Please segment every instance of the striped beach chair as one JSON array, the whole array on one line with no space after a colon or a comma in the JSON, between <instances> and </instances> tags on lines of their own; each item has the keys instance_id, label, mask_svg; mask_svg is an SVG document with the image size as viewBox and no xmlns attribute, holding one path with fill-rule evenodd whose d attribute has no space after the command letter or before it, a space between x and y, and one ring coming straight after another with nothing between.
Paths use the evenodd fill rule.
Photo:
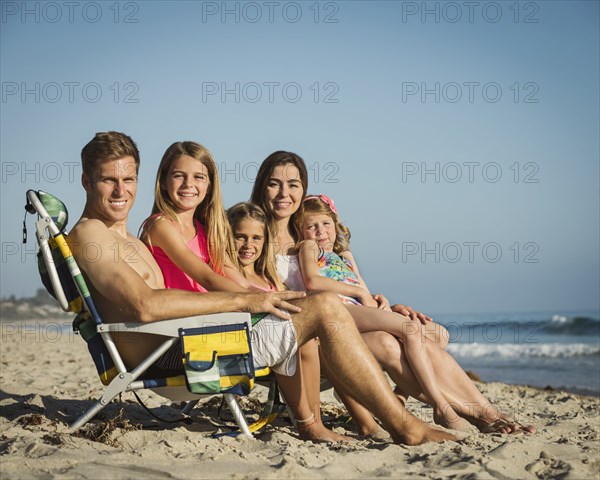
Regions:
<instances>
[{"instance_id":1,"label":"striped beach chair","mask_svg":"<svg viewBox=\"0 0 600 480\"><path fill-rule=\"evenodd\" d=\"M28 190L26 194L27 200L26 211L38 217L36 224L36 238L39 246L38 263L43 285L56 299L63 310L76 314L72 327L86 342L101 381L105 388L102 396L69 426L74 431L85 424L121 393L149 389L173 401L187 402L181 413L188 414L194 407L202 396L188 391L185 375L165 378L143 378L145 372L156 360L180 340L179 335L181 329L190 330L212 328L212 332L219 332L232 326L245 324L248 329L252 329L252 319L249 313L229 313L197 316L149 323L126 322L120 323L104 323L95 305L88 288L66 241L68 216L66 206L57 198L47 192ZM232 388L226 393L221 393L239 428L237 432L248 436L273 420L281 410L275 382L271 378L269 399L258 421L250 425L245 418L235 394L246 394L252 389L254 376L268 376L269 368L253 369L251 382L239 388ZM168 337L157 349L133 369L127 369L116 347L111 334L115 332L131 332ZM26 229L24 224L24 243L26 240Z\"/></svg>"}]
</instances>

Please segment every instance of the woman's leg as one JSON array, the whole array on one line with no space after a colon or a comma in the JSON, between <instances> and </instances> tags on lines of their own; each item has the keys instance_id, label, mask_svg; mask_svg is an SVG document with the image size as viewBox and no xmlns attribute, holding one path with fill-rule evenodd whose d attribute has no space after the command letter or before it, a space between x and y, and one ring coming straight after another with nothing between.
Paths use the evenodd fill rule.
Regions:
<instances>
[{"instance_id":1,"label":"woman's leg","mask_svg":"<svg viewBox=\"0 0 600 480\"><path fill-rule=\"evenodd\" d=\"M483 431L500 419L506 421L507 425L496 430L501 433L511 433L523 430L530 433L534 433L536 429L532 425L522 426L497 409L478 389L472 381L449 353L428 342L428 352L436 373L436 377L440 380L440 387L448 400L459 414Z\"/></svg>"},{"instance_id":2,"label":"woman's leg","mask_svg":"<svg viewBox=\"0 0 600 480\"><path fill-rule=\"evenodd\" d=\"M484 397L464 371L456 362L451 355L428 340L426 344L428 352L441 392L456 412L480 429L484 430L499 419L507 420L509 424L506 428L501 428L495 431L502 433L509 433L517 431L521 428L495 407ZM401 391L431 405L431 400L424 394L402 349L401 343L393 336L385 332L371 332L362 336L380 364ZM525 431L533 433L536 429L531 426L525 426Z\"/></svg>"},{"instance_id":3,"label":"woman's leg","mask_svg":"<svg viewBox=\"0 0 600 480\"><path fill-rule=\"evenodd\" d=\"M400 340L409 363L422 390L430 401L434 411L434 417L438 423L449 428L465 429L465 422L458 416L440 390L426 347L426 339L420 322L414 321L407 317L391 312L360 306L346 305L352 315L360 333L379 330L391 333Z\"/></svg>"}]
</instances>

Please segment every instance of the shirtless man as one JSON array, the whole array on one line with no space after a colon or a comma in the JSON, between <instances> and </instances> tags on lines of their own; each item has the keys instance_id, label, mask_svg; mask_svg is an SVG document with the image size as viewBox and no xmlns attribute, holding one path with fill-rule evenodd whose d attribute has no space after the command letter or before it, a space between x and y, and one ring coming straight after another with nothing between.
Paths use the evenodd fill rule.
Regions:
<instances>
[{"instance_id":1,"label":"shirtless man","mask_svg":"<svg viewBox=\"0 0 600 480\"><path fill-rule=\"evenodd\" d=\"M97 134L82 150L82 182L87 198L82 216L69 234L69 242L79 266L86 279L98 309L105 322L133 321L150 322L204 314L238 311L255 313L266 312L292 324L295 341L286 352L281 349L280 358L271 358L269 366L277 365L296 355L296 348L316 336L320 338L323 355L340 380L354 392L357 399L379 418L396 443L412 445L433 441L455 440L455 436L430 427L407 412L394 395L374 358L362 340L353 320L335 294L321 292L307 296L302 292L256 293L198 293L165 288L161 271L144 244L127 231L127 218L136 196L139 153L135 144L128 136L117 132L104 132ZM117 346L127 366L135 366L160 344L160 338L153 342L145 336L130 333L116 338ZM266 338L254 348L259 350L270 340Z\"/></svg>"}]
</instances>

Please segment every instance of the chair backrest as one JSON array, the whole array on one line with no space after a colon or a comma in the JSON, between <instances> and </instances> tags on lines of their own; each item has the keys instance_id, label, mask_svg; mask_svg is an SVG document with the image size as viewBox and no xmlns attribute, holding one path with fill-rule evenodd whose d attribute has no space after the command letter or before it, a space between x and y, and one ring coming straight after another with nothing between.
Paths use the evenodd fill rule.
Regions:
<instances>
[{"instance_id":1,"label":"chair backrest","mask_svg":"<svg viewBox=\"0 0 600 480\"><path fill-rule=\"evenodd\" d=\"M36 225L36 237L39 247L38 258L38 268L43 285L47 290L59 303L64 310L77 314L73 322L73 329L86 341L102 383L108 385L118 372L114 362L100 335L97 333L96 326L103 323L96 309L88 288L66 241L68 216L67 208L58 198L46 192L30 190L26 193L27 201L25 208L27 212L39 216Z\"/></svg>"}]
</instances>

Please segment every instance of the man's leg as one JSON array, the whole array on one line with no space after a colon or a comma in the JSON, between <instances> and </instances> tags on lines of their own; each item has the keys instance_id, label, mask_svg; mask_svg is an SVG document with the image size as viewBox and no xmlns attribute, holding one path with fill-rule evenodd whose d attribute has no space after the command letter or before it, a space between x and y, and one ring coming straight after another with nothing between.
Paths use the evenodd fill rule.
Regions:
<instances>
[{"instance_id":1,"label":"man's leg","mask_svg":"<svg viewBox=\"0 0 600 480\"><path fill-rule=\"evenodd\" d=\"M395 442L411 445L421 444L430 441L456 440L454 436L430 427L407 412L394 395L378 364L361 338L353 319L335 294L327 292L320 292L293 302L302 308L302 312L291 314L296 332L298 344L302 345L316 336L320 338L322 353L337 380L349 386L357 400L374 413L391 435Z\"/></svg>"}]
</instances>

